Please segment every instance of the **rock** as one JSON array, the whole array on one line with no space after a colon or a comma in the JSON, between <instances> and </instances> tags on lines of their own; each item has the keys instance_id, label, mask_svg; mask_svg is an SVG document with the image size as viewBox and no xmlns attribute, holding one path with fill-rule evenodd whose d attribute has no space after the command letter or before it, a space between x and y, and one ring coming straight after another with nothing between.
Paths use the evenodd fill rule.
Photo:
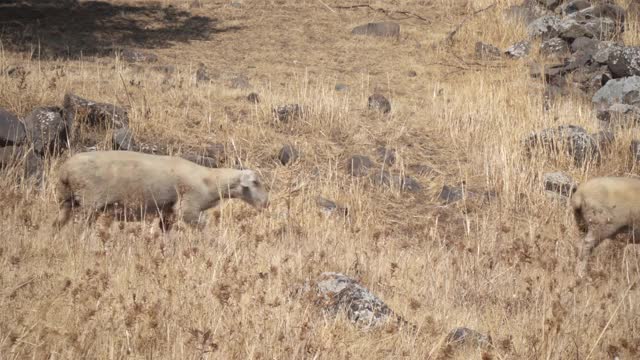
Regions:
<instances>
[{"instance_id":1,"label":"rock","mask_svg":"<svg viewBox=\"0 0 640 360\"><path fill-rule=\"evenodd\" d=\"M381 112L385 115L391 111L391 105L388 99L382 95L377 93L372 95L368 99L368 108L372 110Z\"/></svg>"},{"instance_id":2,"label":"rock","mask_svg":"<svg viewBox=\"0 0 640 360\"><path fill-rule=\"evenodd\" d=\"M640 76L632 76L624 78L610 80L595 93L592 98L592 102L598 107L603 108L616 104L625 104L634 105L634 100L640 92Z\"/></svg>"},{"instance_id":3,"label":"rock","mask_svg":"<svg viewBox=\"0 0 640 360\"><path fill-rule=\"evenodd\" d=\"M545 7L550 10L553 10L563 1L559 0L537 0L539 3Z\"/></svg>"},{"instance_id":4,"label":"rock","mask_svg":"<svg viewBox=\"0 0 640 360\"><path fill-rule=\"evenodd\" d=\"M627 104L614 104L604 109L599 109L597 112L597 116L598 120L602 121L605 128L616 127L627 128L625 127L634 126L640 124L640 107Z\"/></svg>"},{"instance_id":5,"label":"rock","mask_svg":"<svg viewBox=\"0 0 640 360\"><path fill-rule=\"evenodd\" d=\"M199 165L210 168L218 168L219 166L216 160L210 157L194 154L186 154L181 156L183 158Z\"/></svg>"},{"instance_id":6,"label":"rock","mask_svg":"<svg viewBox=\"0 0 640 360\"><path fill-rule=\"evenodd\" d=\"M374 163L367 157L362 155L354 155L347 160L346 164L347 172L351 175L356 177L360 177L368 175L370 169L374 167Z\"/></svg>"},{"instance_id":7,"label":"rock","mask_svg":"<svg viewBox=\"0 0 640 360\"><path fill-rule=\"evenodd\" d=\"M600 157L598 142L581 127L573 125L562 125L554 128L548 128L536 133L530 134L524 141L525 150L530 154L535 149L540 149L553 154L558 154L562 148L568 156L572 156L576 165L580 166L587 161L592 160L598 161Z\"/></svg>"},{"instance_id":8,"label":"rock","mask_svg":"<svg viewBox=\"0 0 640 360\"><path fill-rule=\"evenodd\" d=\"M344 91L349 90L349 86L345 84L336 84L335 86L335 90L338 91Z\"/></svg>"},{"instance_id":9,"label":"rock","mask_svg":"<svg viewBox=\"0 0 640 360\"><path fill-rule=\"evenodd\" d=\"M563 4L559 7L560 11L561 14L566 15L577 12L581 10L585 9L591 6L591 2L584 0L575 0L573 1L567 2Z\"/></svg>"},{"instance_id":10,"label":"rock","mask_svg":"<svg viewBox=\"0 0 640 360\"><path fill-rule=\"evenodd\" d=\"M585 37L603 40L609 40L618 34L616 27L617 25L615 21L606 17L598 18L594 18L580 11L569 15L562 20L558 28L559 36L565 39L572 40L581 37Z\"/></svg>"},{"instance_id":11,"label":"rock","mask_svg":"<svg viewBox=\"0 0 640 360\"><path fill-rule=\"evenodd\" d=\"M560 172L554 172L550 173L544 173L543 178L544 188L547 193L554 195L559 195L565 197L569 197L576 185L572 178L568 175L564 173Z\"/></svg>"},{"instance_id":12,"label":"rock","mask_svg":"<svg viewBox=\"0 0 640 360\"><path fill-rule=\"evenodd\" d=\"M112 135L112 145L113 150L117 150L134 151L137 147L136 143L133 137L133 134L129 128L124 127L115 130Z\"/></svg>"},{"instance_id":13,"label":"rock","mask_svg":"<svg viewBox=\"0 0 640 360\"><path fill-rule=\"evenodd\" d=\"M392 175L387 171L383 171L381 172L375 172L370 175L372 181L375 185L382 186L386 186L399 189L401 191L411 192L413 193L418 192L423 188L418 181L408 176L404 176Z\"/></svg>"},{"instance_id":14,"label":"rock","mask_svg":"<svg viewBox=\"0 0 640 360\"><path fill-rule=\"evenodd\" d=\"M358 26L352 29L351 34L356 35L365 35L383 37L399 37L400 33L400 24L393 22L379 22L375 23L370 23Z\"/></svg>"},{"instance_id":15,"label":"rock","mask_svg":"<svg viewBox=\"0 0 640 360\"><path fill-rule=\"evenodd\" d=\"M396 153L394 149L388 149L384 147L377 147L375 151L377 156L378 160L387 166L391 166L395 163L396 157Z\"/></svg>"},{"instance_id":16,"label":"rock","mask_svg":"<svg viewBox=\"0 0 640 360\"><path fill-rule=\"evenodd\" d=\"M546 82L551 83L555 81L557 77L563 77L567 72L567 67L563 64L557 64L551 65L544 67L536 63L531 63L529 73L532 78L544 78Z\"/></svg>"},{"instance_id":17,"label":"rock","mask_svg":"<svg viewBox=\"0 0 640 360\"><path fill-rule=\"evenodd\" d=\"M605 85L613 77L607 66L602 66L598 67L594 66L586 66L577 69L576 71L572 73L571 80L578 88L588 94L592 95Z\"/></svg>"},{"instance_id":18,"label":"rock","mask_svg":"<svg viewBox=\"0 0 640 360\"><path fill-rule=\"evenodd\" d=\"M612 73L616 78L634 76L640 76L640 47L619 47L611 50L608 57L607 63Z\"/></svg>"},{"instance_id":19,"label":"rock","mask_svg":"<svg viewBox=\"0 0 640 360\"><path fill-rule=\"evenodd\" d=\"M274 114L279 121L286 122L302 117L302 107L297 104L287 104L285 105L280 105L273 109Z\"/></svg>"},{"instance_id":20,"label":"rock","mask_svg":"<svg viewBox=\"0 0 640 360\"><path fill-rule=\"evenodd\" d=\"M612 21L616 27L612 30L621 34L625 31L624 27L625 23L626 12L625 9L618 5L609 3L610 4L600 4L589 7L578 11L576 14L584 19L608 19Z\"/></svg>"},{"instance_id":21,"label":"rock","mask_svg":"<svg viewBox=\"0 0 640 360\"><path fill-rule=\"evenodd\" d=\"M209 82L211 79L207 69L204 64L200 63L195 75L196 79L196 83L199 84L205 82Z\"/></svg>"},{"instance_id":22,"label":"rock","mask_svg":"<svg viewBox=\"0 0 640 360\"><path fill-rule=\"evenodd\" d=\"M126 61L134 63L135 62L155 62L158 60L158 56L154 54L134 49L128 48L122 50L120 54L121 58Z\"/></svg>"},{"instance_id":23,"label":"rock","mask_svg":"<svg viewBox=\"0 0 640 360\"><path fill-rule=\"evenodd\" d=\"M89 125L104 128L123 128L129 125L128 113L122 108L113 104L93 102L95 101L82 98L71 93L66 93L64 97L64 108L67 121L71 124L72 122L79 123L85 122Z\"/></svg>"},{"instance_id":24,"label":"rock","mask_svg":"<svg viewBox=\"0 0 640 360\"><path fill-rule=\"evenodd\" d=\"M238 75L233 77L230 81L230 86L235 89L247 89L251 87L251 85L248 79L245 75Z\"/></svg>"},{"instance_id":25,"label":"rock","mask_svg":"<svg viewBox=\"0 0 640 360\"><path fill-rule=\"evenodd\" d=\"M531 45L529 41L525 40L523 40L512 45L505 50L504 53L508 56L512 58L521 58L525 57L529 54Z\"/></svg>"},{"instance_id":26,"label":"rock","mask_svg":"<svg viewBox=\"0 0 640 360\"><path fill-rule=\"evenodd\" d=\"M392 310L381 300L369 290L360 284L354 279L340 273L326 272L321 274L312 287L312 290L315 295L315 303L320 306L333 317L343 312L349 320L358 326L365 327L373 327L381 325L391 320L395 321L402 324L408 324L403 318L399 316Z\"/></svg>"},{"instance_id":27,"label":"rock","mask_svg":"<svg viewBox=\"0 0 640 360\"><path fill-rule=\"evenodd\" d=\"M247 96L247 100L251 103L252 103L256 104L260 102L260 99L258 94L254 92L252 92Z\"/></svg>"},{"instance_id":28,"label":"rock","mask_svg":"<svg viewBox=\"0 0 640 360\"><path fill-rule=\"evenodd\" d=\"M574 52L579 52L593 56L598 50L598 45L600 41L598 40L586 37L579 37L574 39L571 45L571 52L576 53Z\"/></svg>"},{"instance_id":29,"label":"rock","mask_svg":"<svg viewBox=\"0 0 640 360\"><path fill-rule=\"evenodd\" d=\"M594 60L599 63L609 65L609 58L612 52L623 49L623 46L613 42L607 41L601 41L603 42L598 42L595 53L592 55Z\"/></svg>"},{"instance_id":30,"label":"rock","mask_svg":"<svg viewBox=\"0 0 640 360\"><path fill-rule=\"evenodd\" d=\"M278 158L282 165L288 165L296 161L299 157L299 151L293 146L288 144L286 145L285 145L280 149L278 154Z\"/></svg>"},{"instance_id":31,"label":"rock","mask_svg":"<svg viewBox=\"0 0 640 360\"><path fill-rule=\"evenodd\" d=\"M569 47L566 41L558 37L546 40L541 44L540 49L540 53L545 56L554 56L558 57L563 56L570 52Z\"/></svg>"},{"instance_id":32,"label":"rock","mask_svg":"<svg viewBox=\"0 0 640 360\"><path fill-rule=\"evenodd\" d=\"M316 197L316 204L325 214L329 215L333 213L337 213L343 216L348 216L348 208L339 205L333 201L320 196Z\"/></svg>"},{"instance_id":33,"label":"rock","mask_svg":"<svg viewBox=\"0 0 640 360\"><path fill-rule=\"evenodd\" d=\"M478 41L475 45L475 54L477 58L484 59L496 59L500 57L501 53L500 49L490 44L488 44Z\"/></svg>"},{"instance_id":34,"label":"rock","mask_svg":"<svg viewBox=\"0 0 640 360\"><path fill-rule=\"evenodd\" d=\"M409 70L407 73L407 76L412 78L417 76L417 72L413 70Z\"/></svg>"},{"instance_id":35,"label":"rock","mask_svg":"<svg viewBox=\"0 0 640 360\"><path fill-rule=\"evenodd\" d=\"M42 159L35 154L32 150L21 146L7 146L3 147L0 147L0 168L4 169L12 167L19 166L24 170L19 173L20 176L28 177L34 177L40 181L42 177L44 167Z\"/></svg>"},{"instance_id":36,"label":"rock","mask_svg":"<svg viewBox=\"0 0 640 360\"><path fill-rule=\"evenodd\" d=\"M460 200L464 197L464 190L460 187L453 187L446 185L444 185L439 195L438 194L438 199L446 204L450 204L456 202Z\"/></svg>"},{"instance_id":37,"label":"rock","mask_svg":"<svg viewBox=\"0 0 640 360\"><path fill-rule=\"evenodd\" d=\"M480 347L488 347L492 345L492 338L489 336L480 333L474 330L464 327L459 327L451 330L446 337L446 341L454 345L458 345Z\"/></svg>"},{"instance_id":38,"label":"rock","mask_svg":"<svg viewBox=\"0 0 640 360\"><path fill-rule=\"evenodd\" d=\"M4 109L0 107L0 146L17 145L21 144L25 141L26 137L26 133L23 125L18 119L15 115Z\"/></svg>"},{"instance_id":39,"label":"rock","mask_svg":"<svg viewBox=\"0 0 640 360\"><path fill-rule=\"evenodd\" d=\"M632 140L630 145L630 149L633 159L635 162L639 162L640 160L640 140L635 139L633 140Z\"/></svg>"},{"instance_id":40,"label":"rock","mask_svg":"<svg viewBox=\"0 0 640 360\"><path fill-rule=\"evenodd\" d=\"M56 107L37 107L24 119L24 123L27 137L32 143L35 151L38 155L52 154L60 152L63 149L67 148L69 137L69 131L71 127L71 123L64 120L63 113L63 109Z\"/></svg>"},{"instance_id":41,"label":"rock","mask_svg":"<svg viewBox=\"0 0 640 360\"><path fill-rule=\"evenodd\" d=\"M547 15L538 18L532 21L527 27L528 35L530 39L541 38L544 40L553 38L558 36L559 32L559 26L561 22L561 18L555 15Z\"/></svg>"}]
</instances>

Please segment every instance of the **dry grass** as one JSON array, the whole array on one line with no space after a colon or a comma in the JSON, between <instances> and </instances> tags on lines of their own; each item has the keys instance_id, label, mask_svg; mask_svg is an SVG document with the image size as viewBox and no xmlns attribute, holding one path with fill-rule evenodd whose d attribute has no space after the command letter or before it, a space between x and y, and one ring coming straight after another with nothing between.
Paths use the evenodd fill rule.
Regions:
<instances>
[{"instance_id":1,"label":"dry grass","mask_svg":"<svg viewBox=\"0 0 640 360\"><path fill-rule=\"evenodd\" d=\"M0 233L0 358L190 358L226 359L303 358L579 359L634 358L640 355L639 288L626 289L640 276L639 250L605 242L596 252L593 283L576 283L573 272L578 234L566 204L545 198L539 177L547 171L564 170L580 181L595 175L637 173L628 153L629 140L637 135L631 130L620 135L603 165L577 168L567 159L538 156L528 161L522 156L520 139L533 130L561 124L577 124L594 131L597 125L588 100L571 96L558 101L548 113L543 111L541 86L530 79L525 61L502 60L488 63L473 59L473 44L480 39L503 48L525 36L525 28L504 22L500 12L515 1L498 1L496 8L474 17L460 30L451 49L438 44L469 12L490 5L490 1L437 1L374 2L375 6L407 10L429 18L429 24L415 19L403 20L400 41L349 36L352 26L386 17L370 10L330 10L320 1L244 1L241 9L232 8L227 1L195 1L203 6L190 9L191 1L162 1L158 3L217 18L220 26L239 26L237 31L214 33L209 41L194 41L154 50L163 64L175 64L177 72L168 78L147 66L133 67L113 58L66 61L39 60L24 53L2 52L0 66L19 63L31 73L23 78L0 77L0 105L24 117L36 105L61 104L64 92L127 106L138 139L171 144L173 151L221 142L246 166L261 170L271 189L272 207L262 214L237 201L224 204L203 233L184 228L165 237L152 237L140 224L114 225L110 234L84 233L81 222L54 236L48 227L56 211L52 190L59 160L50 161L43 192L26 182L18 186L12 173L1 178ZM341 319L326 318L306 301L290 295L298 284L325 271L338 271L358 278L419 329L418 334L391 327L363 332ZM398 162L390 171L414 176L426 187L421 195L413 195L376 187L348 176L342 166L347 156L358 153L373 156L376 145L385 145L398 150ZM448 329L465 325L491 335L496 348L457 350L441 345ZM487 204L470 199L444 208L435 199L443 184L460 184L463 180L472 191L497 193ZM271 106L295 102L307 107L304 119L285 125L273 122ZM314 205L317 194L332 198L350 207L350 218L324 217ZM230 89L226 82L235 73L247 74L263 101L255 106L244 99L248 91ZM376 89L391 99L394 112L387 119L367 112L366 99ZM273 159L281 143L295 143L303 153L301 161L285 169ZM211 84L196 84L193 74L201 61L215 74ZM413 163L433 166L435 176L418 176L408 169ZM349 84L349 92L334 92L335 82ZM637 34L627 34L628 41L638 43ZM407 77L408 70L417 71L418 77Z\"/></svg>"}]
</instances>

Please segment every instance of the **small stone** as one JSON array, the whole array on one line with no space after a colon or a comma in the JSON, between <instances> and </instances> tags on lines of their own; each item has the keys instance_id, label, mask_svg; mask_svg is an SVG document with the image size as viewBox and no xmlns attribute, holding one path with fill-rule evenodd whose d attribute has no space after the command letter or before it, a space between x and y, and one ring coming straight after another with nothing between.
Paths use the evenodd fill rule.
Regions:
<instances>
[{"instance_id":1,"label":"small stone","mask_svg":"<svg viewBox=\"0 0 640 360\"><path fill-rule=\"evenodd\" d=\"M488 44L478 41L475 45L475 54L477 58L484 59L496 59L500 57L501 53L500 49L490 44Z\"/></svg>"},{"instance_id":2,"label":"small stone","mask_svg":"<svg viewBox=\"0 0 640 360\"><path fill-rule=\"evenodd\" d=\"M538 18L532 21L527 27L527 31L530 39L541 38L544 40L552 38L557 37L559 33L558 29L562 19L555 15L546 15Z\"/></svg>"},{"instance_id":3,"label":"small stone","mask_svg":"<svg viewBox=\"0 0 640 360\"><path fill-rule=\"evenodd\" d=\"M296 161L299 157L299 152L296 148L291 145L288 144L283 146L280 150L278 154L278 158L282 165L288 165Z\"/></svg>"},{"instance_id":4,"label":"small stone","mask_svg":"<svg viewBox=\"0 0 640 360\"><path fill-rule=\"evenodd\" d=\"M345 84L340 84L342 83L335 85L335 90L340 92L341 91L345 91L349 90L349 86Z\"/></svg>"},{"instance_id":5,"label":"small stone","mask_svg":"<svg viewBox=\"0 0 640 360\"><path fill-rule=\"evenodd\" d=\"M572 178L568 175L564 173L560 172L554 172L550 173L543 174L543 179L544 187L545 191L550 192L554 194L558 194L565 197L569 197L576 185Z\"/></svg>"},{"instance_id":6,"label":"small stone","mask_svg":"<svg viewBox=\"0 0 640 360\"><path fill-rule=\"evenodd\" d=\"M284 105L280 105L273 109L274 114L279 121L284 122L288 122L289 120L293 120L302 117L302 107L297 104L288 104Z\"/></svg>"},{"instance_id":7,"label":"small stone","mask_svg":"<svg viewBox=\"0 0 640 360\"><path fill-rule=\"evenodd\" d=\"M369 171L374 167L374 164L368 157L360 155L354 155L348 159L346 163L347 171L351 176L360 177L368 175Z\"/></svg>"},{"instance_id":8,"label":"small stone","mask_svg":"<svg viewBox=\"0 0 640 360\"><path fill-rule=\"evenodd\" d=\"M391 166L395 163L396 159L396 153L394 149L388 149L384 147L377 147L375 152L379 161L383 163L387 166Z\"/></svg>"},{"instance_id":9,"label":"small stone","mask_svg":"<svg viewBox=\"0 0 640 360\"><path fill-rule=\"evenodd\" d=\"M529 54L531 46L529 41L525 40L523 40L512 45L505 50L504 53L508 56L512 58L521 58L525 57Z\"/></svg>"},{"instance_id":10,"label":"small stone","mask_svg":"<svg viewBox=\"0 0 640 360\"><path fill-rule=\"evenodd\" d=\"M374 94L368 97L368 108L372 110L381 112L385 115L391 111L391 104L387 98L380 94Z\"/></svg>"},{"instance_id":11,"label":"small stone","mask_svg":"<svg viewBox=\"0 0 640 360\"><path fill-rule=\"evenodd\" d=\"M464 327L458 327L450 331L446 338L447 342L452 343L458 345L466 345L478 347L487 347L492 345L492 341L491 337L480 333L474 330Z\"/></svg>"},{"instance_id":12,"label":"small stone","mask_svg":"<svg viewBox=\"0 0 640 360\"><path fill-rule=\"evenodd\" d=\"M117 150L132 151L137 147L131 130L125 127L126 128L120 128L115 130L112 135L113 150Z\"/></svg>"},{"instance_id":13,"label":"small stone","mask_svg":"<svg viewBox=\"0 0 640 360\"><path fill-rule=\"evenodd\" d=\"M448 185L444 185L438 197L440 201L444 202L446 204L450 204L456 202L460 200L464 197L464 192L462 188L458 187L452 187Z\"/></svg>"},{"instance_id":14,"label":"small stone","mask_svg":"<svg viewBox=\"0 0 640 360\"><path fill-rule=\"evenodd\" d=\"M400 26L398 23L390 22L379 22L377 23L370 23L358 26L352 29L351 34L356 35L365 35L381 37L399 37L400 33Z\"/></svg>"},{"instance_id":15,"label":"small stone","mask_svg":"<svg viewBox=\"0 0 640 360\"><path fill-rule=\"evenodd\" d=\"M207 69L204 64L201 63L196 71L196 83L201 84L199 83L208 82L211 80Z\"/></svg>"},{"instance_id":16,"label":"small stone","mask_svg":"<svg viewBox=\"0 0 640 360\"><path fill-rule=\"evenodd\" d=\"M254 92L252 92L247 96L247 100L251 103L252 103L256 104L260 102L260 98L258 94Z\"/></svg>"},{"instance_id":17,"label":"small stone","mask_svg":"<svg viewBox=\"0 0 640 360\"><path fill-rule=\"evenodd\" d=\"M343 216L348 216L348 208L339 205L333 201L320 196L316 197L316 204L324 213L328 215L333 213L337 213Z\"/></svg>"},{"instance_id":18,"label":"small stone","mask_svg":"<svg viewBox=\"0 0 640 360\"><path fill-rule=\"evenodd\" d=\"M413 70L409 70L407 74L408 77L415 77L417 76L417 72Z\"/></svg>"}]
</instances>

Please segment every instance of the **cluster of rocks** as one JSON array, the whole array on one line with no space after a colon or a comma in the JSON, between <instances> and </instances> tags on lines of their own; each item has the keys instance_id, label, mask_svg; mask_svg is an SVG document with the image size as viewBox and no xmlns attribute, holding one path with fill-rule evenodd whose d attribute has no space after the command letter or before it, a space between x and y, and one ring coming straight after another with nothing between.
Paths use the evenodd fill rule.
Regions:
<instances>
[{"instance_id":1,"label":"cluster of rocks","mask_svg":"<svg viewBox=\"0 0 640 360\"><path fill-rule=\"evenodd\" d=\"M545 86L545 110L549 110L549 105L554 98L570 93L577 93L590 98L597 116L598 131L589 134L582 126L564 125L535 131L523 139L523 145L528 155L539 149L551 156L565 155L573 159L575 166L582 166L590 162L596 164L602 162L603 152L614 141L617 129L637 125L640 118L640 47L625 46L621 35L625 32L626 10L612 2L577 0L570 1L552 0L524 0L523 4L512 6L506 11L506 15L513 20L523 22L527 25L528 39L521 40L515 48L527 49L518 52L518 57L528 56L533 41L540 41L539 55L552 65L530 64L530 74L532 78L541 79ZM560 173L544 174L544 190L552 197L568 197L576 184L568 175ZM488 44L478 43L475 50L479 56L488 57L502 56L502 52ZM634 144L640 141L633 141L630 147L636 159Z\"/></svg>"},{"instance_id":2,"label":"cluster of rocks","mask_svg":"<svg viewBox=\"0 0 640 360\"><path fill-rule=\"evenodd\" d=\"M296 295L307 297L327 314L332 317L342 314L352 323L362 329L368 329L382 326L391 323L417 331L417 326L409 322L395 312L377 296L356 280L341 273L331 272L324 272L314 281L307 281L300 287L296 289ZM449 343L455 345L468 345L480 347L492 346L492 337L466 327L456 327L447 333L445 340Z\"/></svg>"},{"instance_id":3,"label":"cluster of rocks","mask_svg":"<svg viewBox=\"0 0 640 360\"><path fill-rule=\"evenodd\" d=\"M111 131L112 149L136 151L159 154L167 154L166 146L139 143L134 138L133 133L129 126L129 118L126 109L116 105L89 100L68 92L64 97L62 106L40 106L33 109L28 115L21 119L5 109L0 108L0 168L21 168L25 177L35 177L40 181L43 173L43 160L48 157L60 155L65 150L71 148L77 151L89 151L97 149L97 145ZM186 159L207 167L218 167L218 161L224 152L219 150L221 144L214 144L212 148L211 154L216 154L217 158L188 153L181 155Z\"/></svg>"}]
</instances>

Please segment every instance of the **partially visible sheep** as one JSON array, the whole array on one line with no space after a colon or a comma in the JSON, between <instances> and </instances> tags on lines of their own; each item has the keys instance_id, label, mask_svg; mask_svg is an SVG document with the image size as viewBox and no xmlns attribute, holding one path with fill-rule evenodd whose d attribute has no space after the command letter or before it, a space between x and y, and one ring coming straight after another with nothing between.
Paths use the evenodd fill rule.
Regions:
<instances>
[{"instance_id":1,"label":"partially visible sheep","mask_svg":"<svg viewBox=\"0 0 640 360\"><path fill-rule=\"evenodd\" d=\"M579 257L577 270L578 276L583 277L587 270L589 258L594 248L607 238L612 239L619 234L626 234L631 235L631 242L635 243L640 237L640 229L636 230L636 226L640 224L640 179L621 177L601 177L592 179L580 185L572 195L570 202L573 209L576 222L580 230L585 233Z\"/></svg>"},{"instance_id":2,"label":"partially visible sheep","mask_svg":"<svg viewBox=\"0 0 640 360\"><path fill-rule=\"evenodd\" d=\"M78 206L86 208L93 214L113 209L121 220L123 216L128 220L137 220L150 214L173 218L179 218L190 224L197 224L202 212L217 205L219 201L228 198L239 198L257 208L265 208L268 204L268 194L253 170L245 170L204 167L179 157L155 155L129 151L97 151L79 153L69 158L60 168L56 194L60 207L60 213L52 225L60 230L69 220L74 207Z\"/></svg>"}]
</instances>

